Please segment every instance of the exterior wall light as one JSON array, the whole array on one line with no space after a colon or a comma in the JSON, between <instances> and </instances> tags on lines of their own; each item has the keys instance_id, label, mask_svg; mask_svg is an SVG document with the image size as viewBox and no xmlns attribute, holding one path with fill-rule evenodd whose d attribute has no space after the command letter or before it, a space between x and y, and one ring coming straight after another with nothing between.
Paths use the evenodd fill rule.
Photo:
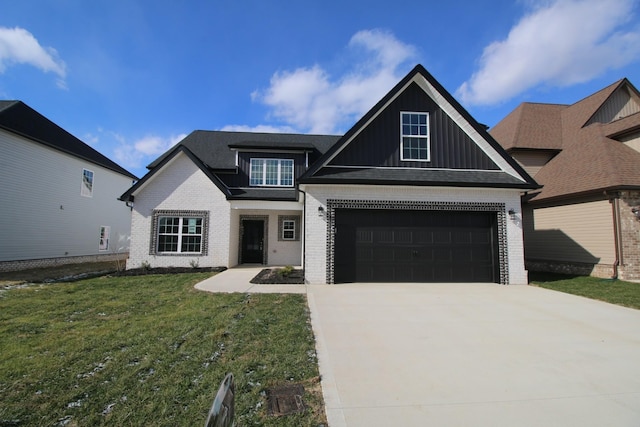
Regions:
<instances>
[{"instance_id":1,"label":"exterior wall light","mask_svg":"<svg viewBox=\"0 0 640 427\"><path fill-rule=\"evenodd\" d=\"M513 220L517 219L517 217L515 209L511 208L508 212L509 217Z\"/></svg>"},{"instance_id":2,"label":"exterior wall light","mask_svg":"<svg viewBox=\"0 0 640 427\"><path fill-rule=\"evenodd\" d=\"M635 215L633 216L637 217L635 218L640 220L640 207L636 206L631 209L631 212Z\"/></svg>"},{"instance_id":3,"label":"exterior wall light","mask_svg":"<svg viewBox=\"0 0 640 427\"><path fill-rule=\"evenodd\" d=\"M318 216L320 217L324 217L325 211L323 206L319 206L318 209Z\"/></svg>"}]
</instances>

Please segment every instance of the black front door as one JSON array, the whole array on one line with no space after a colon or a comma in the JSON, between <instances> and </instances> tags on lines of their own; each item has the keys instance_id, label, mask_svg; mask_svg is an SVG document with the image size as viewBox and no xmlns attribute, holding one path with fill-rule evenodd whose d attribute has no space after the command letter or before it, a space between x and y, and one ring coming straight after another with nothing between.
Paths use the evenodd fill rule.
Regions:
<instances>
[{"instance_id":1,"label":"black front door","mask_svg":"<svg viewBox=\"0 0 640 427\"><path fill-rule=\"evenodd\" d=\"M243 227L242 248L242 263L263 263L264 230L264 220L242 220Z\"/></svg>"}]
</instances>

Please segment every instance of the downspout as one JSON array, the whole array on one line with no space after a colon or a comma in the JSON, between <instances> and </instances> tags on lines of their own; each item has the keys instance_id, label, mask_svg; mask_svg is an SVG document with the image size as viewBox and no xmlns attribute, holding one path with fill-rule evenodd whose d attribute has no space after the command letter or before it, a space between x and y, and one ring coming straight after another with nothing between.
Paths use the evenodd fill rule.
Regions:
<instances>
[{"instance_id":1,"label":"downspout","mask_svg":"<svg viewBox=\"0 0 640 427\"><path fill-rule=\"evenodd\" d=\"M303 271L306 270L306 192L300 189L299 183L298 185L298 191L302 194L303 198L303 213L301 221L300 221L303 228L301 231L302 245L302 267ZM305 281L306 283L306 278Z\"/></svg>"},{"instance_id":2,"label":"downspout","mask_svg":"<svg viewBox=\"0 0 640 427\"><path fill-rule=\"evenodd\" d=\"M623 262L622 255L623 257L622 251L620 233L620 222L621 224L619 209L619 195L614 193L613 195L614 197L609 201L612 203L613 217L614 236L615 256L615 260L613 266L613 273L612 279L618 279L619 271L619 267Z\"/></svg>"}]
</instances>

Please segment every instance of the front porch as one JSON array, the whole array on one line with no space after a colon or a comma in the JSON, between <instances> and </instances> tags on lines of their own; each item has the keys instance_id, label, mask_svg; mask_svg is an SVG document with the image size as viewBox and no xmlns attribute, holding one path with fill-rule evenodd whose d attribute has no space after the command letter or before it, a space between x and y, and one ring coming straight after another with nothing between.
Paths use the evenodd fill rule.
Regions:
<instances>
[{"instance_id":1,"label":"front porch","mask_svg":"<svg viewBox=\"0 0 640 427\"><path fill-rule=\"evenodd\" d=\"M296 202L242 201L232 201L231 206L231 231L229 249L230 266L243 265L286 266L302 267L303 251L302 238L303 234L302 213L303 204Z\"/></svg>"}]
</instances>

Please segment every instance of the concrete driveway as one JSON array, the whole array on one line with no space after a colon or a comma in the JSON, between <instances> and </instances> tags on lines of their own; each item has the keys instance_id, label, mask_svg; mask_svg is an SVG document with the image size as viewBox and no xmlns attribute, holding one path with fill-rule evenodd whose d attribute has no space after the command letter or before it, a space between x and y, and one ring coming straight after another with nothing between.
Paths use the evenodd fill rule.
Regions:
<instances>
[{"instance_id":1,"label":"concrete driveway","mask_svg":"<svg viewBox=\"0 0 640 427\"><path fill-rule=\"evenodd\" d=\"M351 284L328 286L306 286L317 345L326 409L330 427L385 426L595 426L640 426L640 311L530 286L504 286L492 284Z\"/></svg>"}]
</instances>

